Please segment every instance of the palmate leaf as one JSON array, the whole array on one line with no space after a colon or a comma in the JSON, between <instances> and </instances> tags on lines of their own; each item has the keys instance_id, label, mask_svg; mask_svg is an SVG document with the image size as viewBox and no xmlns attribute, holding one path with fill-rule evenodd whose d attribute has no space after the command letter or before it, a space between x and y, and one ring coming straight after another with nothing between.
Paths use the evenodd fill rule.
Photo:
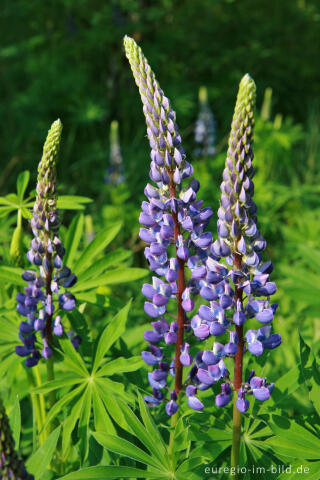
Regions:
<instances>
[{"instance_id":1,"label":"palmate leaf","mask_svg":"<svg viewBox=\"0 0 320 480\"><path fill-rule=\"evenodd\" d=\"M202 480L202 475L193 471L202 464L203 458L199 450L184 457L169 454L168 449L158 428L155 424L142 398L138 395L141 421L124 401L118 401L118 405L123 417L120 425L117 417L113 417L116 422L135 437L140 446L128 440L109 432L107 428L92 433L96 441L106 449L117 454L128 458L146 466L146 470L123 466L115 467L91 467L82 469L64 476L63 480L99 478L97 479L120 478L160 478L164 480L183 480L187 478L191 480ZM180 425L176 426L175 435L175 440L177 444L176 451L183 450L190 442L184 440L179 444L186 430L182 418ZM217 455L223 451L222 447ZM123 426L123 418L125 423Z\"/></svg>"},{"instance_id":2,"label":"palmate leaf","mask_svg":"<svg viewBox=\"0 0 320 480\"><path fill-rule=\"evenodd\" d=\"M34 389L32 393L48 393L53 390L62 391L64 395L57 395L57 401L48 413L44 428L63 411L67 410L68 414L63 423L62 446L63 455L68 455L70 437L78 423L78 431L80 458L82 464L88 456L90 422L92 417L95 430L107 429L108 433L112 434L116 432L109 414L118 419L120 424L127 428L127 423L124 416L122 404L130 400L134 401L133 395L126 392L123 383L113 381L110 377L116 373L135 370L141 367L141 359L136 357L132 360L121 358L117 368L114 360L106 361L105 357L114 343L124 333L131 300L109 323L96 342L96 349L92 366L88 366L80 354L75 350L67 336L61 337L60 342L61 349L60 353L63 357L63 369L60 378L46 383Z\"/></svg>"}]
</instances>

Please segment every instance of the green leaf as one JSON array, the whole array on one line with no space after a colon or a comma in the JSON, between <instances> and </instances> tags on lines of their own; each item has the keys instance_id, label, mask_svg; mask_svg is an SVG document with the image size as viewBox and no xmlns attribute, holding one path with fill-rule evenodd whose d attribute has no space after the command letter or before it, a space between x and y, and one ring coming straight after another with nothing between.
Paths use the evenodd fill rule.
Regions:
<instances>
[{"instance_id":1,"label":"green leaf","mask_svg":"<svg viewBox=\"0 0 320 480\"><path fill-rule=\"evenodd\" d=\"M125 393L124 384L122 383L116 382L111 380L108 378L103 378L99 377L101 378L96 378L95 382L100 389L103 393L103 394L107 396L111 394L112 395L117 395L121 397L126 400L130 400L130 396L126 391Z\"/></svg>"},{"instance_id":2,"label":"green leaf","mask_svg":"<svg viewBox=\"0 0 320 480\"><path fill-rule=\"evenodd\" d=\"M21 207L21 211L23 218L24 218L28 220L30 220L32 218L32 214L30 210L27 210L29 209L25 207Z\"/></svg>"},{"instance_id":3,"label":"green leaf","mask_svg":"<svg viewBox=\"0 0 320 480\"><path fill-rule=\"evenodd\" d=\"M50 410L47 416L46 415L46 420L44 424L43 429L44 430L47 426L63 408L66 405L73 400L73 398L77 396L85 387L84 385L80 385L67 394L65 395L57 402L54 405Z\"/></svg>"},{"instance_id":4,"label":"green leaf","mask_svg":"<svg viewBox=\"0 0 320 480\"><path fill-rule=\"evenodd\" d=\"M26 464L27 470L35 476L36 480L40 478L50 463L56 447L58 440L60 434L61 426L59 426L51 433L44 443L28 460Z\"/></svg>"},{"instance_id":5,"label":"green leaf","mask_svg":"<svg viewBox=\"0 0 320 480\"><path fill-rule=\"evenodd\" d=\"M64 456L67 450L70 445L70 438L73 431L77 422L80 417L80 412L81 412L84 400L84 396L83 393L76 402L72 408L71 412L67 417L63 425L62 446L62 452Z\"/></svg>"},{"instance_id":6,"label":"green leaf","mask_svg":"<svg viewBox=\"0 0 320 480\"><path fill-rule=\"evenodd\" d=\"M254 408L258 410L258 408L260 413L271 410L271 411L280 406L288 405L288 399L297 388L301 385L300 372L300 365L297 365L294 367L285 374L278 379L276 383L276 387L273 392L268 402L263 403L255 400Z\"/></svg>"},{"instance_id":7,"label":"green leaf","mask_svg":"<svg viewBox=\"0 0 320 480\"><path fill-rule=\"evenodd\" d=\"M88 454L89 446L88 438L89 426L90 415L91 411L92 393L92 386L89 382L88 385L83 395L84 399L80 416L78 430L78 435L80 439L80 446L79 448L81 456L82 464L86 459Z\"/></svg>"},{"instance_id":8,"label":"green leaf","mask_svg":"<svg viewBox=\"0 0 320 480\"><path fill-rule=\"evenodd\" d=\"M121 408L119 404L118 399L115 395L110 394L110 391L105 391L102 386L97 383L97 386L99 393L100 398L103 402L109 414L119 426L125 430L127 429L127 423L124 418Z\"/></svg>"},{"instance_id":9,"label":"green leaf","mask_svg":"<svg viewBox=\"0 0 320 480\"><path fill-rule=\"evenodd\" d=\"M94 423L96 431L105 431L110 433L114 435L117 434L115 428L105 407L97 387L94 383L92 392L93 398Z\"/></svg>"},{"instance_id":10,"label":"green leaf","mask_svg":"<svg viewBox=\"0 0 320 480\"><path fill-rule=\"evenodd\" d=\"M145 427L148 432L154 439L155 443L157 443L159 450L161 450L162 455L165 456L167 455L167 447L148 409L144 400L138 391L138 398L140 413L143 422Z\"/></svg>"},{"instance_id":11,"label":"green leaf","mask_svg":"<svg viewBox=\"0 0 320 480\"><path fill-rule=\"evenodd\" d=\"M145 365L140 355L135 357L127 358L119 357L115 359L110 361L99 369L96 376L110 376L114 374L119 374L119 373L136 371Z\"/></svg>"},{"instance_id":12,"label":"green leaf","mask_svg":"<svg viewBox=\"0 0 320 480\"><path fill-rule=\"evenodd\" d=\"M320 397L320 370L313 353L309 346L305 342L301 334L300 335L300 348L301 370L301 374L306 385L309 391L309 398L314 407L320 417L320 405L319 401Z\"/></svg>"},{"instance_id":13,"label":"green leaf","mask_svg":"<svg viewBox=\"0 0 320 480\"><path fill-rule=\"evenodd\" d=\"M17 196L22 203L24 195L26 189L29 182L30 176L30 172L26 170L19 174L17 180Z\"/></svg>"},{"instance_id":14,"label":"green leaf","mask_svg":"<svg viewBox=\"0 0 320 480\"><path fill-rule=\"evenodd\" d=\"M139 478L146 479L159 479L168 480L168 477L166 477L161 473L139 469L131 467L121 466L98 466L94 467L88 467L66 475L58 480L112 480L116 478L128 478L135 479Z\"/></svg>"},{"instance_id":15,"label":"green leaf","mask_svg":"<svg viewBox=\"0 0 320 480\"><path fill-rule=\"evenodd\" d=\"M81 274L79 275L78 280L79 283L86 281L87 279L99 276L102 272L108 268L125 260L133 254L129 251L127 251L122 249L118 249L106 255L88 268Z\"/></svg>"},{"instance_id":16,"label":"green leaf","mask_svg":"<svg viewBox=\"0 0 320 480\"><path fill-rule=\"evenodd\" d=\"M84 223L84 214L79 214L74 217L71 223L66 236L65 245L66 253L64 259L64 264L72 267L73 263L79 244L81 238L83 233Z\"/></svg>"},{"instance_id":17,"label":"green leaf","mask_svg":"<svg viewBox=\"0 0 320 480\"><path fill-rule=\"evenodd\" d=\"M15 285L24 286L26 286L26 282L22 279L23 269L15 267L3 266L4 265L0 266L0 281L3 281L7 283L11 283Z\"/></svg>"},{"instance_id":18,"label":"green leaf","mask_svg":"<svg viewBox=\"0 0 320 480\"><path fill-rule=\"evenodd\" d=\"M64 378L51 381L45 383L35 388L30 392L35 393L47 393L54 390L59 388L63 388L67 386L72 385L78 384L84 381L84 378L66 376Z\"/></svg>"},{"instance_id":19,"label":"green leaf","mask_svg":"<svg viewBox=\"0 0 320 480\"><path fill-rule=\"evenodd\" d=\"M2 197L2 201L6 200L7 201L7 205L10 205L16 208L19 208L20 206L20 202L16 194L11 193L11 194L6 195L6 197Z\"/></svg>"},{"instance_id":20,"label":"green leaf","mask_svg":"<svg viewBox=\"0 0 320 480\"><path fill-rule=\"evenodd\" d=\"M110 285L131 282L143 278L149 274L149 272L147 269L137 268L123 268L109 271L105 274L93 279L86 281L77 283L72 289L73 292L79 292L90 289L98 287L104 285Z\"/></svg>"},{"instance_id":21,"label":"green leaf","mask_svg":"<svg viewBox=\"0 0 320 480\"><path fill-rule=\"evenodd\" d=\"M98 254L104 250L108 246L118 233L123 223L119 222L101 231L86 248L74 266L74 269L77 275L80 275Z\"/></svg>"},{"instance_id":22,"label":"green leaf","mask_svg":"<svg viewBox=\"0 0 320 480\"><path fill-rule=\"evenodd\" d=\"M98 342L93 367L93 373L95 373L102 360L104 356L111 347L116 340L124 333L128 314L131 304L131 299L128 304L115 316L107 326L102 333Z\"/></svg>"},{"instance_id":23,"label":"green leaf","mask_svg":"<svg viewBox=\"0 0 320 480\"><path fill-rule=\"evenodd\" d=\"M272 415L272 421L268 424L276 436L266 440L266 443L273 448L276 454L281 454L287 456L304 459L312 459L319 460L320 441L316 436L298 424L286 418L275 415Z\"/></svg>"},{"instance_id":24,"label":"green leaf","mask_svg":"<svg viewBox=\"0 0 320 480\"><path fill-rule=\"evenodd\" d=\"M71 343L69 338L65 335L60 338L59 342L62 347L63 351L65 355L64 358L64 362L69 364L69 366L81 376L84 377L88 377L89 375L88 371L84 362L81 356L75 349Z\"/></svg>"},{"instance_id":25,"label":"green leaf","mask_svg":"<svg viewBox=\"0 0 320 480\"><path fill-rule=\"evenodd\" d=\"M156 468L162 470L162 464L157 460L152 457L138 447L126 440L117 436L109 435L104 432L93 432L94 437L104 448L120 455L125 456L145 464Z\"/></svg>"},{"instance_id":26,"label":"green leaf","mask_svg":"<svg viewBox=\"0 0 320 480\"><path fill-rule=\"evenodd\" d=\"M65 195L63 196L59 196L57 202L57 208L59 209L72 210L84 210L86 204L93 202L91 198L80 196L71 196Z\"/></svg>"},{"instance_id":27,"label":"green leaf","mask_svg":"<svg viewBox=\"0 0 320 480\"><path fill-rule=\"evenodd\" d=\"M131 433L137 437L145 446L149 451L151 453L161 461L166 468L170 468L169 463L169 459L168 455L163 455L162 451L158 449L158 445L154 441L154 437L148 433L148 432L138 418L128 406L128 405L121 400L119 400L120 405L122 413L126 421Z\"/></svg>"},{"instance_id":28,"label":"green leaf","mask_svg":"<svg viewBox=\"0 0 320 480\"><path fill-rule=\"evenodd\" d=\"M21 415L20 404L18 394L15 399L14 405L11 411L10 412L9 419L11 430L12 430L15 447L18 451L20 442L21 424Z\"/></svg>"}]
</instances>

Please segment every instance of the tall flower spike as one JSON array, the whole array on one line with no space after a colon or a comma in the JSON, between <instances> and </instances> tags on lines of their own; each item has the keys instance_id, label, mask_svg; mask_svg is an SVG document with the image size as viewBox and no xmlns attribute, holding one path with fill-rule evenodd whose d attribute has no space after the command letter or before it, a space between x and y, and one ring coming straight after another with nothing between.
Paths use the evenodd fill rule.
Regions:
<instances>
[{"instance_id":1,"label":"tall flower spike","mask_svg":"<svg viewBox=\"0 0 320 480\"><path fill-rule=\"evenodd\" d=\"M201 157L208 156L214 156L216 150L215 146L216 134L216 125L215 120L208 101L208 95L206 87L202 86L199 90L199 102L200 108L198 116L196 121L194 134L195 142L200 146L195 150L194 154Z\"/></svg>"},{"instance_id":2,"label":"tall flower spike","mask_svg":"<svg viewBox=\"0 0 320 480\"><path fill-rule=\"evenodd\" d=\"M182 369L191 367L188 382L199 383L193 374L193 357L189 352L189 345L184 342L184 332L190 330L190 322L188 315L194 306L193 299L199 292L207 272L205 264L208 257L213 258L211 252L212 234L204 231L212 215L211 208L202 208L202 201L197 201L197 195L200 185L196 179L190 179L194 173L191 164L187 162L185 153L181 145L181 139L176 122L176 115L156 80L155 76L141 50L132 38L125 37L124 42L126 54L141 96L147 127L147 132L151 150L150 178L156 185L147 184L145 194L148 200L142 203L140 238L149 245L144 250L151 270L155 272L152 285L144 284L142 291L148 300L145 304L145 313L157 321L152 322L153 329L145 333L145 340L152 344L164 343L165 353L162 347L149 346L150 352L143 352L143 357L149 365L158 366L148 377L154 393L154 399L145 398L149 405L158 405L165 397L155 392L166 389L169 373L174 377L175 385L166 409L169 416L177 412L176 398L184 388L182 384ZM177 319L169 324L166 319L168 305L176 302ZM204 407L200 401L188 399L189 406L198 410ZM191 279L186 283L185 271L189 267ZM175 344L174 360L170 351L170 346ZM171 357L169 364L162 361L163 356ZM171 246L175 246L175 254L171 257L173 250ZM190 398L189 390L186 397Z\"/></svg>"},{"instance_id":3,"label":"tall flower spike","mask_svg":"<svg viewBox=\"0 0 320 480\"><path fill-rule=\"evenodd\" d=\"M28 270L23 273L22 277L28 284L24 292L17 295L17 310L26 319L20 323L19 337L23 344L16 347L16 352L19 356L26 357L26 366L31 367L37 364L42 355L47 360L52 354L52 345L53 335L60 336L65 332L61 322L61 310L69 311L75 307L75 297L64 290L75 284L76 278L69 268L63 265L63 258L65 251L58 236L59 224L57 209L56 163L61 135L62 127L60 120L56 120L51 126L43 150L43 155L38 167L38 179L36 191L36 199L33 209L33 216L31 220L31 225L34 237L31 241L30 249L27 254L28 260L37 267L38 271ZM79 339L73 335L71 340L75 345L79 344ZM42 338L42 350L40 355L39 348L39 342ZM61 286L63 290L57 298Z\"/></svg>"},{"instance_id":4,"label":"tall flower spike","mask_svg":"<svg viewBox=\"0 0 320 480\"><path fill-rule=\"evenodd\" d=\"M119 125L117 120L113 120L110 125L110 151L109 164L105 178L105 183L113 185L118 185L124 181L123 163L120 146L119 137Z\"/></svg>"},{"instance_id":5,"label":"tall flower spike","mask_svg":"<svg viewBox=\"0 0 320 480\"><path fill-rule=\"evenodd\" d=\"M245 75L240 83L230 134L225 168L221 185L221 200L217 221L218 239L212 246L213 253L218 257L225 257L228 268L220 266L219 275L224 281L224 288L220 288L211 306L211 312L220 312L219 308L224 310L219 324L234 325L234 330L230 330L230 342L224 346L224 355L234 358L234 374L233 383L235 408L233 422L234 430L232 456L232 466L238 466L241 424L240 412L244 412L250 407L245 395L251 394L260 401L266 401L270 396L273 386L264 379L251 375L247 383L243 384L243 356L246 351L256 356L263 354L264 350L276 348L281 342L280 335L271 333L273 317L278 304L270 304L270 298L276 291L276 284L268 280L273 268L271 261L263 263L262 254L266 247L266 242L258 230L257 221L257 207L252 198L254 193L253 174L253 148L254 110L256 91L255 83L249 75ZM245 321L254 317L262 325L258 330L248 329L244 335ZM199 310L199 315L206 318L208 312Z\"/></svg>"},{"instance_id":6,"label":"tall flower spike","mask_svg":"<svg viewBox=\"0 0 320 480\"><path fill-rule=\"evenodd\" d=\"M19 457L15 450L14 441L10 427L8 418L1 400L0 401L0 478L6 480L6 479L21 480L33 480L34 476L28 473L22 461Z\"/></svg>"}]
</instances>

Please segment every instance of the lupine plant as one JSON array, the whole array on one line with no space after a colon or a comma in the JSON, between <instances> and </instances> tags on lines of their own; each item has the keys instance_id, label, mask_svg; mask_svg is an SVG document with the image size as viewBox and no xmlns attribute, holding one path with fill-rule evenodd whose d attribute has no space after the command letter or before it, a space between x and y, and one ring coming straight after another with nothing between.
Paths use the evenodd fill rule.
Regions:
<instances>
[{"instance_id":1,"label":"lupine plant","mask_svg":"<svg viewBox=\"0 0 320 480\"><path fill-rule=\"evenodd\" d=\"M191 329L187 316L194 308L194 297L199 291L199 280L206 269L204 264L209 255L212 242L212 233L204 231L212 215L211 208L202 208L202 202L196 199L200 183L192 177L194 168L186 159L176 121L176 116L158 83L140 48L133 39L126 37L124 41L126 53L139 89L146 119L148 137L151 149L150 179L157 185L146 184L144 192L149 202L142 202L140 238L149 245L145 249L145 255L151 269L155 274L152 284L144 284L142 291L147 299L144 308L147 315L156 320L152 324L153 329L145 333L145 340L149 342L148 350L141 353L146 363L159 367L147 376L153 389L153 395L145 397L147 402L155 406L166 399L166 413L171 416L178 411L178 398L183 390L187 394L189 406L200 411L204 406L196 396L197 388L191 385L185 388L183 378L183 366L190 366L194 360L189 352L189 344L184 340L185 332ZM174 387L168 389L169 398L163 391L167 384L168 375L174 377ZM169 324L165 317L170 318L169 302L175 304L175 317ZM167 346L166 351L156 345L162 342Z\"/></svg>"},{"instance_id":2,"label":"lupine plant","mask_svg":"<svg viewBox=\"0 0 320 480\"><path fill-rule=\"evenodd\" d=\"M266 349L273 349L281 343L280 335L271 333L271 323L278 304L269 304L269 299L276 291L276 285L268 280L273 264L261 260L266 244L257 227L256 206L253 200L253 141L255 85L249 75L245 75L240 84L230 136L228 153L221 186L221 202L218 214L218 239L213 243L211 232L204 232L212 214L211 208L201 208L203 203L195 198L200 186L196 179L191 179L193 171L182 148L175 115L142 52L133 39L126 37L124 41L126 51L142 100L151 152L150 178L156 185L147 184L145 191L148 201L142 203L140 238L146 242L145 255L151 270L156 273L152 285L144 283L142 291L149 301L145 302L145 312L154 319L152 330L145 332L145 340L149 342L148 351L143 351L142 356L146 363L158 367L147 375L154 394L144 398L149 405L157 405L166 400L166 413L172 417L179 409L178 398L183 390L187 396L189 406L198 411L205 407L197 396L197 390L205 390L222 379L221 393L216 396L216 406L222 407L230 403L232 391L234 392L234 414L233 465L238 465L241 423L240 412L248 411L249 403L246 397L252 393L257 400L266 401L270 396L273 386L252 372L246 382L243 382L243 355L246 350L257 357ZM220 337L228 331L229 341L225 344L214 341L212 350L198 351L194 358L189 352L190 345L183 338L191 329L200 342L211 336ZM254 316L263 326L257 329L249 329L244 333L244 322ZM234 357L234 376L231 382L223 357ZM167 319L169 300L176 302L176 313L169 326ZM199 294L203 302L194 316L188 317L194 309L194 297ZM192 366L185 382L183 382L183 366ZM169 374L174 378L174 389L167 385ZM219 262L224 256L226 263Z\"/></svg>"},{"instance_id":3,"label":"lupine plant","mask_svg":"<svg viewBox=\"0 0 320 480\"><path fill-rule=\"evenodd\" d=\"M199 113L196 122L194 132L194 141L198 144L198 148L194 152L195 156L203 157L208 156L214 156L216 149L215 145L216 139L216 124L214 116L209 104L208 99L207 87L202 86L199 90Z\"/></svg>"},{"instance_id":4,"label":"lupine plant","mask_svg":"<svg viewBox=\"0 0 320 480\"><path fill-rule=\"evenodd\" d=\"M52 358L53 351L52 346L54 337L61 337L64 332L61 312L74 310L76 303L76 298L65 290L75 284L77 279L68 267L62 264L65 251L59 238L59 221L56 203L57 197L56 163L62 128L62 123L58 120L51 125L43 150L43 154L38 169L37 195L33 210L33 215L31 222L33 236L27 256L28 260L38 269L38 273L32 270L27 270L23 273L22 277L28 284L23 293L17 293L17 311L26 318L20 324L20 338L23 344L16 347L16 354L26 358L26 367L32 367L37 365L41 356L47 360L48 372L48 381L54 378ZM75 348L79 346L81 339L70 330L69 335Z\"/></svg>"}]
</instances>

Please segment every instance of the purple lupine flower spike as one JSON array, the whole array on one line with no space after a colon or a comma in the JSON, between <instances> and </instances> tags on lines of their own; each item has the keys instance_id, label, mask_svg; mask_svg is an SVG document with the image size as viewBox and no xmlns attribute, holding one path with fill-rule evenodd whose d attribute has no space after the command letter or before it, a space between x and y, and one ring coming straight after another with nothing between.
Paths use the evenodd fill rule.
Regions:
<instances>
[{"instance_id":1,"label":"purple lupine flower spike","mask_svg":"<svg viewBox=\"0 0 320 480\"><path fill-rule=\"evenodd\" d=\"M186 155L181 145L181 138L176 121L176 115L156 80L155 76L142 52L133 39L125 37L124 42L126 54L141 96L151 150L150 177L152 184L147 184L144 191L148 201L142 202L142 210L139 219L141 225L140 238L146 243L145 256L151 269L157 276L153 277L153 283L143 285L142 291L147 299L144 308L146 314L164 326L163 322L167 317L167 307L175 302L177 315L176 320L167 321L165 328L160 328L160 324L152 323L153 329L145 332L145 340L157 347L173 345L174 367L169 369L175 380L174 394L179 395L183 388L182 381L182 369L193 366L193 357L189 351L189 345L184 342L184 331L190 328L189 314L194 310L194 299L199 293L204 282L210 289L212 282L206 279L207 272L206 261L209 255L213 259L211 251L212 237L211 233L205 231L212 215L212 209L202 207L202 201L196 200L200 184L196 179L192 178L193 169L186 159ZM166 386L166 378L159 379L150 374L149 381L152 387L159 390ZM152 352L144 351L142 355L147 364L157 366L157 356ZM178 405L172 397L165 409L170 416L175 413ZM209 326L204 326L197 333L199 338L206 338L209 334ZM200 403L193 396L187 395L192 408L200 409ZM157 404L160 398L154 395L151 401L148 395L146 402L151 405ZM185 271L188 267L191 271L190 280L186 282ZM198 380L192 377L197 385Z\"/></svg>"},{"instance_id":2,"label":"purple lupine flower spike","mask_svg":"<svg viewBox=\"0 0 320 480\"><path fill-rule=\"evenodd\" d=\"M266 243L259 231L257 224L257 208L252 198L254 193L253 176L253 134L254 122L255 84L249 75L245 75L241 81L232 123L226 162L221 185L221 199L217 222L218 238L212 245L212 254L216 257L215 261L207 259L207 266L213 273L218 275L212 291L203 288L203 298L211 299L209 307L201 306L198 311L203 323L210 323L210 333L217 336L216 321L218 317L220 326L229 327L230 341L224 347L224 355L235 358L233 389L239 393L235 404L242 413L250 407L245 395L252 393L257 399L266 400L270 395L270 388L265 385L265 380L254 377L244 386L242 378L242 360L245 350L256 356L262 355L265 350L276 348L281 342L280 335L272 333L272 322L278 304L270 304L270 298L276 291L276 284L268 280L273 268L271 262L263 262L262 253L266 247ZM251 329L245 330L246 320L254 317L260 326L257 330ZM220 257L224 257L228 266L227 269L218 262ZM218 403L224 404L219 396Z\"/></svg>"},{"instance_id":3,"label":"purple lupine flower spike","mask_svg":"<svg viewBox=\"0 0 320 480\"><path fill-rule=\"evenodd\" d=\"M60 337L65 332L59 310L69 311L75 308L76 302L75 297L68 292L61 292L57 300L59 290L71 287L76 281L76 276L72 274L69 268L63 265L63 258L65 251L59 238L59 223L56 205L57 199L56 172L56 159L58 152L62 127L60 120L56 120L51 126L43 150L43 155L38 167L38 176L36 200L33 209L33 216L31 220L31 225L34 237L31 241L30 248L27 254L28 260L37 267L39 271L27 270L22 274L22 278L28 283L24 293L17 293L17 310L25 319L21 322L19 337L24 344L16 347L16 354L23 357L27 357L25 362L26 366L31 367L37 365L41 356L46 359L50 358L53 353L52 345L53 336ZM43 347L39 351L37 342L42 341ZM81 341L78 336L77 344Z\"/></svg>"},{"instance_id":4,"label":"purple lupine flower spike","mask_svg":"<svg viewBox=\"0 0 320 480\"><path fill-rule=\"evenodd\" d=\"M223 384L222 393L216 397L216 405L221 406L227 405L231 398L231 384L238 395L236 405L241 412L247 411L250 405L244 395L251 394L260 401L268 400L273 386L266 383L265 379L255 380L251 377L247 384L243 384L242 375L242 359L245 352L259 357L266 350L274 349L281 344L281 336L272 332L272 322L278 305L270 302L270 298L276 291L276 284L268 279L274 267L270 261L263 262L262 253L267 245L257 228L257 208L252 198L254 192L253 179L253 152L252 148L254 120L255 84L248 74L241 81L232 125L226 162L221 187L221 198L217 223L218 239L210 245L210 254L205 257L200 256L196 257L190 256L187 263L192 273L192 279L198 281L200 296L205 300L191 320L191 327L196 337L200 340L206 339L210 336L219 337L229 331L229 342L225 345L215 342L212 351L207 350L195 356L195 365L190 375L191 380L197 385L198 390L209 388L216 382L228 379L229 373L223 363L223 357L233 357L235 362L234 376L233 380ZM259 325L257 329L245 329L246 320L255 318ZM197 245L205 245L206 238L200 235ZM225 258L226 265L221 262L221 257ZM206 268L202 270L203 262Z\"/></svg>"}]
</instances>

